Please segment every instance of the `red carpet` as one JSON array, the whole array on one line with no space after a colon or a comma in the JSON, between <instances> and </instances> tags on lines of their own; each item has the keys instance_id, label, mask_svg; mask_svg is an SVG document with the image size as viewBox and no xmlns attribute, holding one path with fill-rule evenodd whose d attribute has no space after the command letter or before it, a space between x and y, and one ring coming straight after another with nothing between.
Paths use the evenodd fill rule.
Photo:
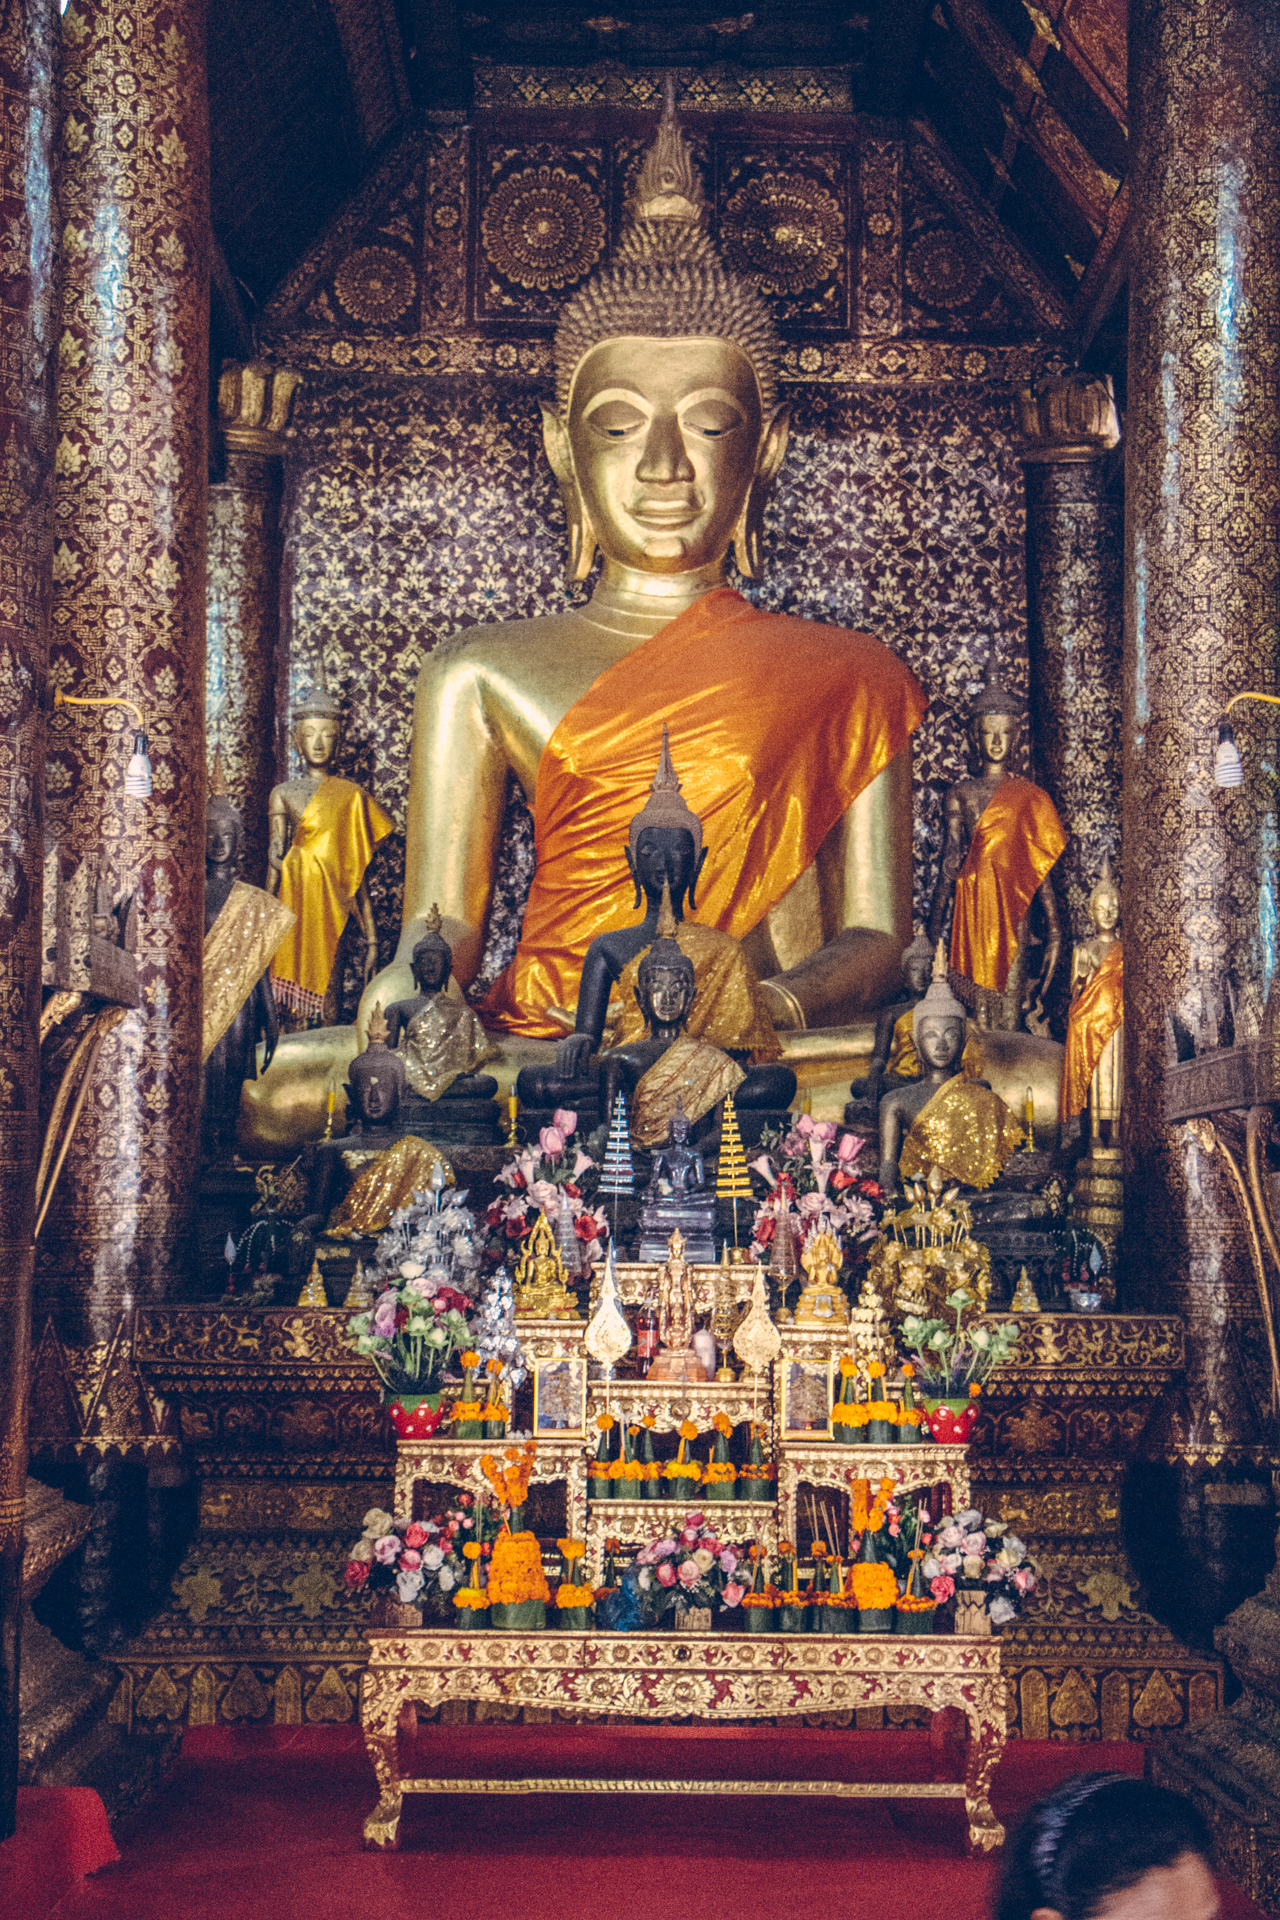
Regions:
<instances>
[{"instance_id":1,"label":"red carpet","mask_svg":"<svg viewBox=\"0 0 1280 1920\"><path fill-rule=\"evenodd\" d=\"M882 1920L887 1908L946 1912L949 1920L986 1920L993 1863L963 1859L960 1802L780 1800L754 1796L606 1795L406 1798L398 1855L363 1853L360 1824L378 1796L356 1729L213 1728L188 1730L179 1765L162 1795L120 1829L121 1861L82 1885L58 1909L58 1920L237 1920L258 1915L287 1920L369 1913L381 1920L414 1920L439 1909L473 1920L562 1920L567 1913L661 1912L670 1920L729 1913L737 1920L762 1920L837 1905L844 1920ZM404 1770L437 1777L495 1772L680 1777L930 1778L928 1735L734 1729L427 1726ZM1006 1823L1061 1777L1099 1765L1141 1773L1143 1756L1138 1747L1013 1742L1005 1752L993 1800ZM1223 1920L1257 1920L1258 1910L1227 1886Z\"/></svg>"},{"instance_id":2,"label":"red carpet","mask_svg":"<svg viewBox=\"0 0 1280 1920\"><path fill-rule=\"evenodd\" d=\"M87 1788L31 1787L18 1789L16 1834L0 1845L0 1913L24 1916L22 1920L41 1920L90 1873L119 1858L100 1795Z\"/></svg>"}]
</instances>

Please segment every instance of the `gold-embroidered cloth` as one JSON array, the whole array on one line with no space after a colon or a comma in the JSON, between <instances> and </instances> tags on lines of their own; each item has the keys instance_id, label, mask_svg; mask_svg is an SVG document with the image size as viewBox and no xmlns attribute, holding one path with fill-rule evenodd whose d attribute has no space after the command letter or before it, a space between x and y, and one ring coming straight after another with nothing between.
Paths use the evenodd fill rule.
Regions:
<instances>
[{"instance_id":1,"label":"gold-embroidered cloth","mask_svg":"<svg viewBox=\"0 0 1280 1920\"><path fill-rule=\"evenodd\" d=\"M901 1176L911 1178L926 1175L935 1164L948 1179L982 1191L994 1181L1010 1156L1023 1144L1023 1130L1005 1103L989 1088L958 1075L945 1082L916 1117L904 1143L898 1164Z\"/></svg>"},{"instance_id":2,"label":"gold-embroidered cloth","mask_svg":"<svg viewBox=\"0 0 1280 1920\"><path fill-rule=\"evenodd\" d=\"M496 1053L479 1019L463 1001L441 992L413 1017L401 1041L400 1050L404 1059L407 1079L413 1090L426 1100L438 1101L459 1076L472 1073Z\"/></svg>"},{"instance_id":3,"label":"gold-embroidered cloth","mask_svg":"<svg viewBox=\"0 0 1280 1920\"><path fill-rule=\"evenodd\" d=\"M636 1087L631 1128L633 1141L648 1148L665 1142L669 1124L679 1101L687 1118L692 1122L702 1117L728 1092L735 1091L746 1077L744 1070L723 1050L682 1034L643 1076Z\"/></svg>"},{"instance_id":4,"label":"gold-embroidered cloth","mask_svg":"<svg viewBox=\"0 0 1280 1920\"><path fill-rule=\"evenodd\" d=\"M919 1077L922 1070L913 1035L913 1009L909 1009L896 1020L885 1070L886 1075L897 1075L904 1078ZM967 1025L967 1036L961 1060L961 1073L973 1081L984 1077L984 1060L981 1045L980 1029L971 1020Z\"/></svg>"},{"instance_id":5,"label":"gold-embroidered cloth","mask_svg":"<svg viewBox=\"0 0 1280 1920\"><path fill-rule=\"evenodd\" d=\"M405 1136L361 1169L344 1200L333 1211L326 1232L329 1238L342 1239L359 1235L374 1236L386 1231L393 1213L409 1204L416 1192L427 1190L432 1169L438 1164L444 1168L447 1186L457 1185L448 1159L431 1143L413 1136Z\"/></svg>"},{"instance_id":6,"label":"gold-embroidered cloth","mask_svg":"<svg viewBox=\"0 0 1280 1920\"><path fill-rule=\"evenodd\" d=\"M682 921L676 929L677 944L694 965L697 994L686 1018L686 1036L732 1051L748 1051L756 1061L777 1059L781 1052L757 976L738 943L732 937L700 922ZM620 998L620 1021L611 1045L628 1045L642 1038L646 1027L635 995L643 952L627 963L614 991Z\"/></svg>"},{"instance_id":7,"label":"gold-embroidered cloth","mask_svg":"<svg viewBox=\"0 0 1280 1920\"><path fill-rule=\"evenodd\" d=\"M206 1061L264 972L296 917L288 905L261 889L236 880L203 943L202 1061Z\"/></svg>"}]
</instances>

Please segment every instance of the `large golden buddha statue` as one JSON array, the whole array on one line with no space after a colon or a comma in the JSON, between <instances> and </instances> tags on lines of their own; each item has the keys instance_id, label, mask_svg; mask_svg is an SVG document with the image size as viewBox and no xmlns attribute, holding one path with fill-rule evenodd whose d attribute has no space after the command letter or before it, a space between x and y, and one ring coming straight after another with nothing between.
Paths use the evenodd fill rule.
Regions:
<instances>
[{"instance_id":1,"label":"large golden buddha statue","mask_svg":"<svg viewBox=\"0 0 1280 1920\"><path fill-rule=\"evenodd\" d=\"M561 1038L592 939L627 922L634 886L625 858L629 824L647 799L663 725L710 854L699 882L699 917L744 943L777 1029L827 1028L857 1020L891 988L911 922L911 791L908 743L927 703L910 670L873 636L759 610L725 583L729 549L746 578L760 576L763 505L786 449L789 415L776 390L779 346L763 296L725 270L708 236L704 195L670 104L636 180L628 227L611 262L569 299L555 338L556 404L544 408L544 441L568 514L571 579L586 580L600 552L602 572L588 605L553 616L489 625L427 660L418 683L413 727L403 930L395 961L368 986L360 1015L411 994L410 959L433 901L439 904L459 986L469 987L479 968L509 782L514 778L534 809L536 865L516 956L478 1006L487 1027L512 1036L505 1067L552 1054L528 1043ZM302 1070L319 1087L322 1065L314 1034ZM281 1051L274 1086L281 1089L292 1056ZM307 1099L286 1092L297 1122Z\"/></svg>"}]
</instances>

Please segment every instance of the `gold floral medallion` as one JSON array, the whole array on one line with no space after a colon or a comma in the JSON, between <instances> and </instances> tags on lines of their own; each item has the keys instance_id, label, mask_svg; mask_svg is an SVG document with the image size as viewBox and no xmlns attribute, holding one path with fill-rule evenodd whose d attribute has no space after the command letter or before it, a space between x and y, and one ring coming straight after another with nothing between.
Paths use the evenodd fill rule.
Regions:
<instances>
[{"instance_id":1,"label":"gold floral medallion","mask_svg":"<svg viewBox=\"0 0 1280 1920\"><path fill-rule=\"evenodd\" d=\"M741 187L728 203L722 235L725 258L734 270L755 274L764 290L778 295L797 295L818 287L838 270L845 241L845 222L838 200L820 184L791 173L764 174Z\"/></svg>"},{"instance_id":2,"label":"gold floral medallion","mask_svg":"<svg viewBox=\"0 0 1280 1920\"><path fill-rule=\"evenodd\" d=\"M482 242L489 261L498 272L515 285L544 292L563 288L586 274L602 255L605 242L605 218L600 198L587 182L563 168L544 165L525 169L504 179L489 197L482 220Z\"/></svg>"}]
</instances>

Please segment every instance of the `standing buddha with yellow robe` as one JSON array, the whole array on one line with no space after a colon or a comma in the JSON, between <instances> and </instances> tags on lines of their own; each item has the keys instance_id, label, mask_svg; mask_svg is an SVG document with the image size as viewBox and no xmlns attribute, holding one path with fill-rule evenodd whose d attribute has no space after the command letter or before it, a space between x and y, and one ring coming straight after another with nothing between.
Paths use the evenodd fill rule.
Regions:
<instances>
[{"instance_id":1,"label":"standing buddha with yellow robe","mask_svg":"<svg viewBox=\"0 0 1280 1920\"><path fill-rule=\"evenodd\" d=\"M274 787L269 802L268 889L296 914L296 922L275 956L271 972L277 999L302 1024L313 1024L325 1013L338 946L351 914L355 912L366 944L364 978L369 981L377 967L377 935L364 875L377 845L394 830L394 822L375 800L355 783L328 773L340 738L338 703L325 691L312 691L295 709L293 742L307 770L301 778Z\"/></svg>"},{"instance_id":2,"label":"standing buddha with yellow robe","mask_svg":"<svg viewBox=\"0 0 1280 1920\"><path fill-rule=\"evenodd\" d=\"M1107 855L1097 884L1089 898L1089 911L1096 933L1074 949L1065 1059L1060 1094L1060 1116L1064 1121L1090 1108L1092 1138L1100 1140L1104 1122L1113 1132L1121 1111L1123 1091L1123 952L1118 930L1120 900Z\"/></svg>"}]
</instances>

